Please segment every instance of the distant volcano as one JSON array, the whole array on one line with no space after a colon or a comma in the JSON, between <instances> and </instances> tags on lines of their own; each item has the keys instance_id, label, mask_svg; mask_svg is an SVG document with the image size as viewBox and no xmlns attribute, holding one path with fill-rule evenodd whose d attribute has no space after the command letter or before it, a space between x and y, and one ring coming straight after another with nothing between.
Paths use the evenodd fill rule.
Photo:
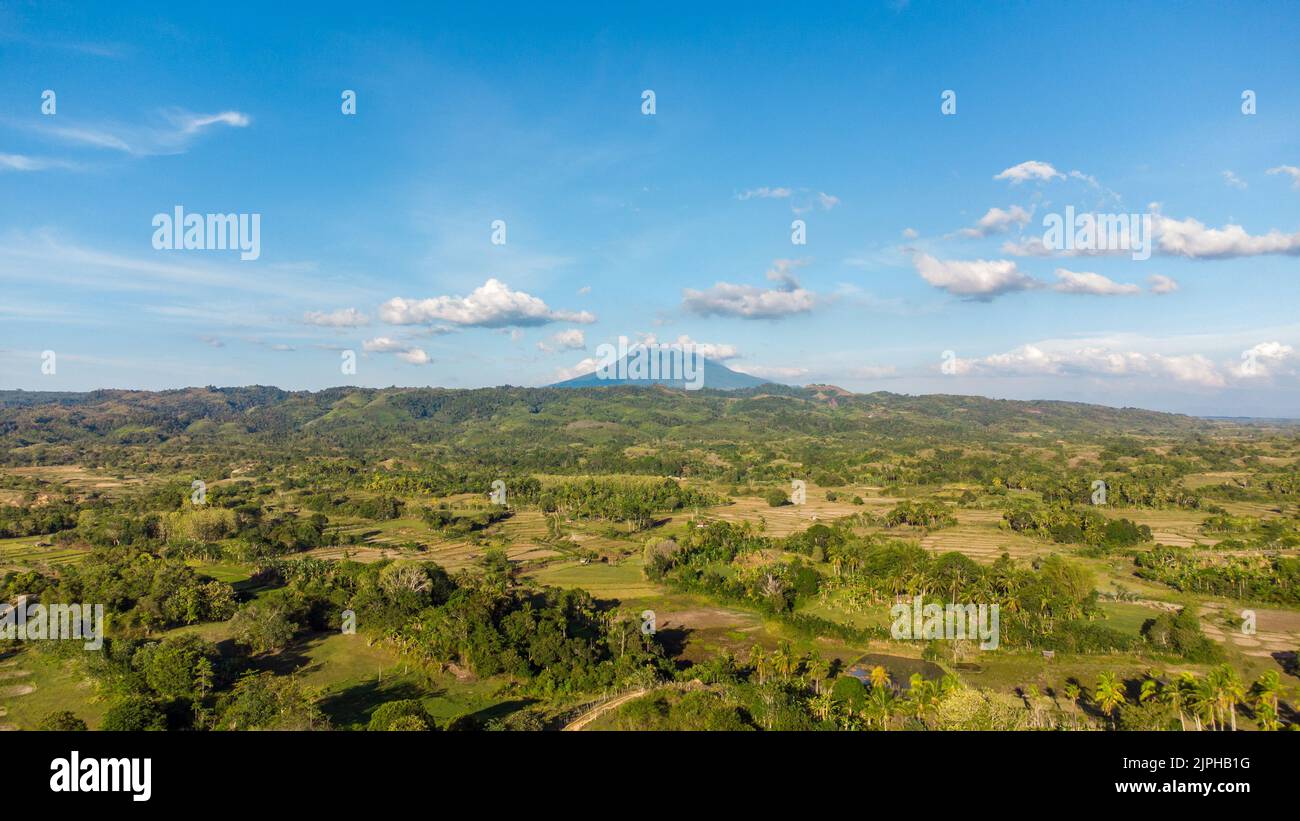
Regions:
<instances>
[{"instance_id":1,"label":"distant volcano","mask_svg":"<svg viewBox=\"0 0 1300 821\"><path fill-rule=\"evenodd\" d=\"M632 356L627 356L608 369L604 378L596 371L553 384L549 387L568 388L581 388L623 385L659 385L680 389L689 389L697 385L703 389L732 390L756 387L769 381L735 371L711 359L703 358L702 379L694 381L683 378L640 376L631 366Z\"/></svg>"}]
</instances>

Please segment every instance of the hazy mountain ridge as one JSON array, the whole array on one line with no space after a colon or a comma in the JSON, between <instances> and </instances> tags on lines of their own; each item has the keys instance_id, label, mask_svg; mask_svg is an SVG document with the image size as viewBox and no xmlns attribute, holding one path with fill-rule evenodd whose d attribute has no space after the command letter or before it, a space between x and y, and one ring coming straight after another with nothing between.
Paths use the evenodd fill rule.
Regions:
<instances>
[{"instance_id":1,"label":"hazy mountain ridge","mask_svg":"<svg viewBox=\"0 0 1300 821\"><path fill-rule=\"evenodd\" d=\"M656 387L550 388L503 387L471 389L338 387L315 392L282 390L274 387L194 388L160 392L108 390L58 396L43 394L37 402L18 401L17 392L0 392L0 444L10 451L30 446L87 442L143 445L173 441L212 441L292 436L338 439L456 441L464 444L518 441L520 446L559 446L572 441L652 442L661 437L705 441L734 441L803 436L872 437L944 436L954 441L1008 437L1193 433L1229 423L1136 409L1121 409L1067 402L999 400L968 396L831 393L823 386L799 388L769 384L747 389L685 391ZM571 424L580 421L602 423L579 431Z\"/></svg>"}]
</instances>

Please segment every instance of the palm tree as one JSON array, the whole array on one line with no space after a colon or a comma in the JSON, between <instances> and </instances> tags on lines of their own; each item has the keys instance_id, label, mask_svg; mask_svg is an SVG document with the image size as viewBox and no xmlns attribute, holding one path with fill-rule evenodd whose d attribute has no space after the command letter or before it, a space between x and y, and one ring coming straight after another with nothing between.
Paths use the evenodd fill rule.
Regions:
<instances>
[{"instance_id":1,"label":"palm tree","mask_svg":"<svg viewBox=\"0 0 1300 821\"><path fill-rule=\"evenodd\" d=\"M788 678L791 673L793 665L793 657L790 647L788 643L782 642L780 646L772 653L770 658L773 670L775 674L783 678Z\"/></svg>"},{"instance_id":2,"label":"palm tree","mask_svg":"<svg viewBox=\"0 0 1300 821\"><path fill-rule=\"evenodd\" d=\"M885 687L873 687L867 703L866 713L868 720L873 717L878 721L882 730L888 730L890 721L894 713L896 705L896 699L891 691Z\"/></svg>"},{"instance_id":3,"label":"palm tree","mask_svg":"<svg viewBox=\"0 0 1300 821\"><path fill-rule=\"evenodd\" d=\"M869 675L869 679L873 690L881 689L885 687L889 684L890 678L888 673L883 666L877 665L872 668Z\"/></svg>"},{"instance_id":4,"label":"palm tree","mask_svg":"<svg viewBox=\"0 0 1300 821\"><path fill-rule=\"evenodd\" d=\"M1159 692L1159 673L1155 673L1148 671L1140 686L1138 701L1143 704L1156 698Z\"/></svg>"},{"instance_id":5,"label":"palm tree","mask_svg":"<svg viewBox=\"0 0 1300 821\"><path fill-rule=\"evenodd\" d=\"M1167 682L1163 684L1157 697L1160 703L1168 705L1177 712L1182 730L1186 731L1186 718L1184 710L1189 692L1194 685L1194 677L1189 673L1181 673L1171 682ZM1187 686L1190 680L1191 687Z\"/></svg>"},{"instance_id":6,"label":"palm tree","mask_svg":"<svg viewBox=\"0 0 1300 821\"><path fill-rule=\"evenodd\" d=\"M1280 676L1276 671L1270 670L1263 673L1251 688L1253 708L1256 714L1256 718L1262 729L1272 731L1280 729L1281 723L1278 717L1279 709L1278 701L1281 689Z\"/></svg>"},{"instance_id":7,"label":"palm tree","mask_svg":"<svg viewBox=\"0 0 1300 821\"><path fill-rule=\"evenodd\" d=\"M815 691L819 696L822 692L822 683L830 676L830 662L818 656L813 659L809 665L809 674L814 683Z\"/></svg>"},{"instance_id":8,"label":"palm tree","mask_svg":"<svg viewBox=\"0 0 1300 821\"><path fill-rule=\"evenodd\" d=\"M1216 712L1229 718L1232 731L1237 731L1235 706L1245 700L1245 691L1238 675L1229 665L1223 664L1211 671L1207 678L1212 682Z\"/></svg>"},{"instance_id":9,"label":"palm tree","mask_svg":"<svg viewBox=\"0 0 1300 821\"><path fill-rule=\"evenodd\" d=\"M939 688L935 682L924 679L925 678L918 673L910 676L907 705L913 717L920 721L924 722L926 715L937 707Z\"/></svg>"},{"instance_id":10,"label":"palm tree","mask_svg":"<svg viewBox=\"0 0 1300 821\"><path fill-rule=\"evenodd\" d=\"M1114 673L1104 672L1099 677L1093 698L1095 705L1112 721L1112 728L1115 728L1114 710L1127 703L1123 687L1118 681Z\"/></svg>"},{"instance_id":11,"label":"palm tree","mask_svg":"<svg viewBox=\"0 0 1300 821\"><path fill-rule=\"evenodd\" d=\"M1203 718L1209 725L1211 730L1217 729L1215 708L1216 698L1213 684L1208 679L1199 679L1191 678L1188 702L1192 712L1198 732L1202 730L1202 722Z\"/></svg>"},{"instance_id":12,"label":"palm tree","mask_svg":"<svg viewBox=\"0 0 1300 821\"><path fill-rule=\"evenodd\" d=\"M1067 680L1061 689L1071 707L1071 715L1070 717L1071 727L1077 726L1077 712L1079 708L1079 700L1081 696L1081 689L1076 680Z\"/></svg>"},{"instance_id":13,"label":"palm tree","mask_svg":"<svg viewBox=\"0 0 1300 821\"><path fill-rule=\"evenodd\" d=\"M1024 691L1023 697L1031 712L1031 720L1032 726L1039 727L1039 701L1041 698L1041 694L1036 684L1029 684Z\"/></svg>"},{"instance_id":14,"label":"palm tree","mask_svg":"<svg viewBox=\"0 0 1300 821\"><path fill-rule=\"evenodd\" d=\"M809 701L811 710L820 720L825 721L831 718L836 712L836 705L829 692L819 694Z\"/></svg>"},{"instance_id":15,"label":"palm tree","mask_svg":"<svg viewBox=\"0 0 1300 821\"><path fill-rule=\"evenodd\" d=\"M753 644L748 656L748 666L758 675L760 684L763 683L764 652L759 644Z\"/></svg>"}]
</instances>

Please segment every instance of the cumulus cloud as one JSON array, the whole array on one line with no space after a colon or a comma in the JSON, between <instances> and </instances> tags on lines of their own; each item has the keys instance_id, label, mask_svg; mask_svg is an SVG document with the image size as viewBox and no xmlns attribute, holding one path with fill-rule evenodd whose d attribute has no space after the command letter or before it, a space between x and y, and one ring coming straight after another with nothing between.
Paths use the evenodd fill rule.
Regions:
<instances>
[{"instance_id":1,"label":"cumulus cloud","mask_svg":"<svg viewBox=\"0 0 1300 821\"><path fill-rule=\"evenodd\" d=\"M1028 344L1007 352L978 359L954 361L957 373L996 376L1081 376L1163 378L1179 383L1202 387L1222 387L1227 383L1213 361L1200 354L1174 355L1115 350L1103 347L1056 348L1043 344Z\"/></svg>"},{"instance_id":2,"label":"cumulus cloud","mask_svg":"<svg viewBox=\"0 0 1300 821\"><path fill-rule=\"evenodd\" d=\"M913 256L913 264L923 279L932 285L956 296L977 300L989 300L1005 293L1030 289L1040 286L1039 282L1020 271L1013 260L940 260L928 254L919 253Z\"/></svg>"},{"instance_id":3,"label":"cumulus cloud","mask_svg":"<svg viewBox=\"0 0 1300 821\"><path fill-rule=\"evenodd\" d=\"M1173 278L1159 274L1154 274L1149 277L1147 281L1151 292L1157 295L1165 295L1179 290L1179 284Z\"/></svg>"},{"instance_id":4,"label":"cumulus cloud","mask_svg":"<svg viewBox=\"0 0 1300 821\"><path fill-rule=\"evenodd\" d=\"M499 328L515 326L536 326L558 321L591 324L597 317L586 311L577 312L551 309L542 299L517 290L492 277L468 296L442 296L425 299L407 299L396 297L383 304L379 310L380 319L388 323L398 325L423 324L446 322L454 325Z\"/></svg>"},{"instance_id":5,"label":"cumulus cloud","mask_svg":"<svg viewBox=\"0 0 1300 821\"><path fill-rule=\"evenodd\" d=\"M402 343L388 337L376 337L376 338L363 341L363 350L367 352L393 352L406 349L407 346Z\"/></svg>"},{"instance_id":6,"label":"cumulus cloud","mask_svg":"<svg viewBox=\"0 0 1300 821\"><path fill-rule=\"evenodd\" d=\"M1242 379L1262 379L1280 375L1294 375L1300 359L1293 347L1276 341L1259 343L1242 352L1241 361L1230 369L1233 376Z\"/></svg>"},{"instance_id":7,"label":"cumulus cloud","mask_svg":"<svg viewBox=\"0 0 1300 821\"><path fill-rule=\"evenodd\" d=\"M1059 172L1049 163L1038 161L1027 161L1006 169L994 176L994 180L1008 180L1014 185L1027 181L1034 180L1048 181L1066 176Z\"/></svg>"},{"instance_id":8,"label":"cumulus cloud","mask_svg":"<svg viewBox=\"0 0 1300 821\"><path fill-rule=\"evenodd\" d=\"M693 350L708 359L719 361L734 359L740 355L737 347L733 344L701 342L697 341L685 334L679 335L675 341L660 343L655 334L651 333L644 333L639 335L639 343L645 345L654 345L658 344L684 346L692 346Z\"/></svg>"},{"instance_id":9,"label":"cumulus cloud","mask_svg":"<svg viewBox=\"0 0 1300 821\"><path fill-rule=\"evenodd\" d=\"M305 312L303 321L308 324L325 327L357 327L366 325L369 321L366 316L354 308L346 308L328 312Z\"/></svg>"},{"instance_id":10,"label":"cumulus cloud","mask_svg":"<svg viewBox=\"0 0 1300 821\"><path fill-rule=\"evenodd\" d=\"M1267 170L1266 174L1275 175L1286 175L1290 177L1292 181L1292 188L1300 191L1300 167L1289 165L1282 165Z\"/></svg>"},{"instance_id":11,"label":"cumulus cloud","mask_svg":"<svg viewBox=\"0 0 1300 821\"><path fill-rule=\"evenodd\" d=\"M1248 184L1234 173L1232 170L1223 170L1222 175L1226 185L1240 190L1244 190L1248 188Z\"/></svg>"},{"instance_id":12,"label":"cumulus cloud","mask_svg":"<svg viewBox=\"0 0 1300 821\"><path fill-rule=\"evenodd\" d=\"M1300 255L1300 232L1285 234L1275 229L1264 235L1250 235L1241 225L1229 224L1220 229L1209 228L1194 218L1179 220L1166 217L1157 212L1152 215L1153 231L1157 238L1157 248L1162 253L1196 259L1218 259L1273 254Z\"/></svg>"},{"instance_id":13,"label":"cumulus cloud","mask_svg":"<svg viewBox=\"0 0 1300 821\"><path fill-rule=\"evenodd\" d=\"M755 286L719 282L707 290L683 289L683 308L689 312L702 316L720 315L751 319L773 319L811 311L816 303L815 295L801 286L791 270L803 264L800 260L776 259L766 275L768 279L779 283L779 287L766 289Z\"/></svg>"},{"instance_id":14,"label":"cumulus cloud","mask_svg":"<svg viewBox=\"0 0 1300 821\"><path fill-rule=\"evenodd\" d=\"M1001 247L1002 252L1014 256L1051 256L1056 252L1045 244L1041 236L1032 236L1015 241L1007 240Z\"/></svg>"},{"instance_id":15,"label":"cumulus cloud","mask_svg":"<svg viewBox=\"0 0 1300 821\"><path fill-rule=\"evenodd\" d=\"M1064 293L1095 295L1105 296L1112 295L1128 295L1140 293L1141 289L1138 285L1118 283L1100 274L1089 272L1076 272L1058 267L1055 272L1059 281L1053 286L1053 290Z\"/></svg>"},{"instance_id":16,"label":"cumulus cloud","mask_svg":"<svg viewBox=\"0 0 1300 821\"><path fill-rule=\"evenodd\" d=\"M569 329L555 333L548 338L537 343L538 349L549 353L565 350L579 350L585 348L585 335L581 329Z\"/></svg>"},{"instance_id":17,"label":"cumulus cloud","mask_svg":"<svg viewBox=\"0 0 1300 821\"><path fill-rule=\"evenodd\" d=\"M586 357L572 367L556 369L554 379L555 382L561 382L597 371L603 360L593 357Z\"/></svg>"},{"instance_id":18,"label":"cumulus cloud","mask_svg":"<svg viewBox=\"0 0 1300 821\"><path fill-rule=\"evenodd\" d=\"M363 341L363 351L370 353L393 353L400 359L411 364L418 365L428 364L432 360L423 349L383 336Z\"/></svg>"},{"instance_id":19,"label":"cumulus cloud","mask_svg":"<svg viewBox=\"0 0 1300 821\"><path fill-rule=\"evenodd\" d=\"M403 351L397 352L396 357L410 364L417 365L421 365L428 364L431 360L427 353L422 349L414 347Z\"/></svg>"},{"instance_id":20,"label":"cumulus cloud","mask_svg":"<svg viewBox=\"0 0 1300 821\"><path fill-rule=\"evenodd\" d=\"M1020 206L1014 205L1005 210L997 207L992 207L976 223L974 227L965 228L958 232L959 236L971 238L981 238L996 234L1005 233L1014 225L1025 225L1031 220L1031 213Z\"/></svg>"}]
</instances>

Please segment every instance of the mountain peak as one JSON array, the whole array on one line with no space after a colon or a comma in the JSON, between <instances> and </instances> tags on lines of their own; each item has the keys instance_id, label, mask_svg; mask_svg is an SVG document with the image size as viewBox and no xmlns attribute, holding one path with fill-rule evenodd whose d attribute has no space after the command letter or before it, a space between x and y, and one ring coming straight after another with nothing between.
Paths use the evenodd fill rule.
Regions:
<instances>
[{"instance_id":1,"label":"mountain peak","mask_svg":"<svg viewBox=\"0 0 1300 821\"><path fill-rule=\"evenodd\" d=\"M638 363L635 354L629 354L602 371L596 371L556 383L548 386L558 388L581 388L638 385L643 386L658 385L671 388L691 390L698 388L721 390L736 390L768 384L766 380L733 370L714 360L701 357L702 369L689 368L684 372L679 369L670 376L665 376L658 370L650 370Z\"/></svg>"}]
</instances>

